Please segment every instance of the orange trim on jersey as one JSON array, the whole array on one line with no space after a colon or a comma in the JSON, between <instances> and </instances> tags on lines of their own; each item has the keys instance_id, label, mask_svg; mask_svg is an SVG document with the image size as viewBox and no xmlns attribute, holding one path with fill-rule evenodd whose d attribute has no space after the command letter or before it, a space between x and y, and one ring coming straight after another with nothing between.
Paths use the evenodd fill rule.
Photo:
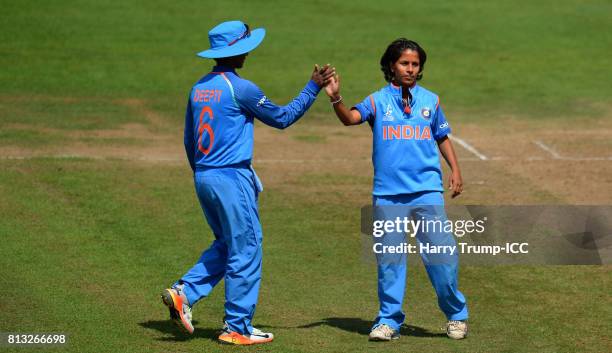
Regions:
<instances>
[{"instance_id":1,"label":"orange trim on jersey","mask_svg":"<svg viewBox=\"0 0 612 353\"><path fill-rule=\"evenodd\" d=\"M224 72L212 72L208 73L211 74L222 75L226 80L228 79Z\"/></svg>"},{"instance_id":2,"label":"orange trim on jersey","mask_svg":"<svg viewBox=\"0 0 612 353\"><path fill-rule=\"evenodd\" d=\"M376 114L376 108L373 97L372 95L369 96L371 104L373 111L374 117Z\"/></svg>"},{"instance_id":3,"label":"orange trim on jersey","mask_svg":"<svg viewBox=\"0 0 612 353\"><path fill-rule=\"evenodd\" d=\"M437 97L437 101L435 109L436 111L438 109L440 101L439 97Z\"/></svg>"}]
</instances>

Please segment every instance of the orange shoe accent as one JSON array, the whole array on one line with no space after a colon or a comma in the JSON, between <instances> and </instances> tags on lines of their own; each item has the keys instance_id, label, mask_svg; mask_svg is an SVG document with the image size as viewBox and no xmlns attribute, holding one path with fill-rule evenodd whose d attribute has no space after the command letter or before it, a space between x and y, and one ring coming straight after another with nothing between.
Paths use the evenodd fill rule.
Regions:
<instances>
[{"instance_id":1,"label":"orange shoe accent","mask_svg":"<svg viewBox=\"0 0 612 353\"><path fill-rule=\"evenodd\" d=\"M236 345L249 345L265 343L271 342L274 338L263 338L260 340L252 340L249 338L236 332L231 332L229 333L224 333L219 336L218 339L223 342Z\"/></svg>"},{"instance_id":2,"label":"orange shoe accent","mask_svg":"<svg viewBox=\"0 0 612 353\"><path fill-rule=\"evenodd\" d=\"M189 329L191 326L187 320L185 319L183 311L183 302L182 298L178 295L177 296L173 290L169 290L167 289L172 299L174 309L179 315L181 322L183 323L182 328L191 334L192 332L193 334L193 329Z\"/></svg>"}]
</instances>

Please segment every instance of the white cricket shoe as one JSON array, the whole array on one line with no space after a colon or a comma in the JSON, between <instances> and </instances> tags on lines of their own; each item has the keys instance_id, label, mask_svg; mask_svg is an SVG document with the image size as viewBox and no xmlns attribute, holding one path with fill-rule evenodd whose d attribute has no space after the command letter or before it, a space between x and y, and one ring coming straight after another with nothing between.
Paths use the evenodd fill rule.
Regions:
<instances>
[{"instance_id":1,"label":"white cricket shoe","mask_svg":"<svg viewBox=\"0 0 612 353\"><path fill-rule=\"evenodd\" d=\"M369 335L369 341L389 341L399 339L400 335L398 331L393 329L389 326L385 324L381 324L374 327L371 331Z\"/></svg>"},{"instance_id":2,"label":"white cricket shoe","mask_svg":"<svg viewBox=\"0 0 612 353\"><path fill-rule=\"evenodd\" d=\"M468 331L468 327L466 322L464 321L451 320L447 322L446 328L447 336L452 339L463 339L467 337Z\"/></svg>"}]
</instances>

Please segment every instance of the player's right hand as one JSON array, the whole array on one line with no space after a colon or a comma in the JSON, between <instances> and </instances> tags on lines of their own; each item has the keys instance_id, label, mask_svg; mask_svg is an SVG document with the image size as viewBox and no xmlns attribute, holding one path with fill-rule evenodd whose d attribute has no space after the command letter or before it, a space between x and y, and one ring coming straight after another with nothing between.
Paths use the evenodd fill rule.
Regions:
<instances>
[{"instance_id":1,"label":"player's right hand","mask_svg":"<svg viewBox=\"0 0 612 353\"><path fill-rule=\"evenodd\" d=\"M463 191L463 184L462 177L460 172L453 171L449 177L449 188L452 192L451 198L454 198L460 195Z\"/></svg>"},{"instance_id":2,"label":"player's right hand","mask_svg":"<svg viewBox=\"0 0 612 353\"><path fill-rule=\"evenodd\" d=\"M330 64L327 64L321 68L316 64L315 64L313 72L311 78L319 87L324 87L329 83L331 78L335 75L335 68L330 66Z\"/></svg>"}]
</instances>

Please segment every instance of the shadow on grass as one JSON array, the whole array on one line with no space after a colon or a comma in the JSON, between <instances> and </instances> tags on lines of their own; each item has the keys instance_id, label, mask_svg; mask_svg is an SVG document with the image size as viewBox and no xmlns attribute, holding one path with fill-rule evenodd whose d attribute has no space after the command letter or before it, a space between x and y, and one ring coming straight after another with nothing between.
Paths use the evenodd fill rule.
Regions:
<instances>
[{"instance_id":1,"label":"shadow on grass","mask_svg":"<svg viewBox=\"0 0 612 353\"><path fill-rule=\"evenodd\" d=\"M321 321L296 327L306 329L325 325L356 333L363 335L368 335L372 326L372 321L368 321L358 318L338 318L335 317L331 318L326 318ZM446 333L431 332L421 327L403 324L400 329L400 334L405 336L424 337L439 337L446 338Z\"/></svg>"},{"instance_id":2,"label":"shadow on grass","mask_svg":"<svg viewBox=\"0 0 612 353\"><path fill-rule=\"evenodd\" d=\"M157 339L163 341L181 342L196 339L208 339L217 342L217 338L220 333L220 329L201 328L197 327L192 334L185 333L178 328L175 323L169 320L151 320L138 324L142 327L160 332L168 335ZM346 331L363 335L368 335L372 326L372 322L357 318L341 318L334 317L322 319L321 321L295 327L279 327L262 324L258 325L259 328L281 328L288 329L292 328L303 329L307 329L322 326L328 326L338 328ZM403 324L400 330L400 334L404 336L423 337L434 337L447 338L446 333L440 332L431 332L421 327ZM194 327L198 322L193 320Z\"/></svg>"},{"instance_id":3,"label":"shadow on grass","mask_svg":"<svg viewBox=\"0 0 612 353\"><path fill-rule=\"evenodd\" d=\"M140 326L149 329L157 331L170 336L160 337L156 340L163 341L179 342L188 341L194 339L208 339L216 342L220 333L220 329L200 328L199 327L195 329L193 334L189 334L180 330L175 323L170 320L152 320L139 323ZM197 325L198 321L193 321L193 326Z\"/></svg>"}]
</instances>

